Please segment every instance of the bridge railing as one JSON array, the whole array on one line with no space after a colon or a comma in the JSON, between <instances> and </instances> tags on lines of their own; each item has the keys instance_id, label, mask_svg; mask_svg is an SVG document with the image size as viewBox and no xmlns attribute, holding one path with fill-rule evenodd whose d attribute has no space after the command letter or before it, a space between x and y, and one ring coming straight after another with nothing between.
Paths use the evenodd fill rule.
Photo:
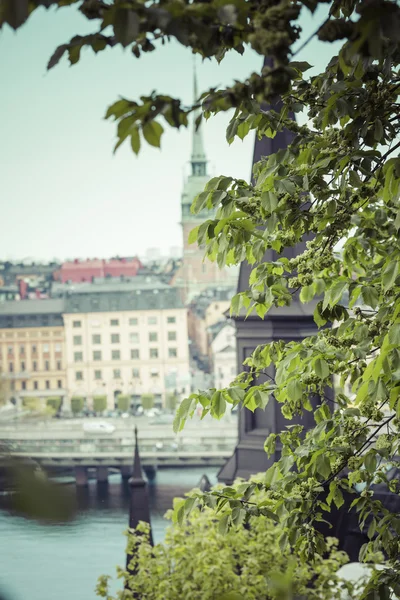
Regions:
<instances>
[{"instance_id":1,"label":"bridge railing","mask_svg":"<svg viewBox=\"0 0 400 600\"><path fill-rule=\"evenodd\" d=\"M29 453L35 456L57 454L100 454L121 453L133 455L134 449L133 439L103 439L99 440L48 440L44 441L36 440L14 440L6 445L9 453ZM232 450L237 442L236 436L230 436L215 439L208 437L170 439L165 440L155 439L149 439L139 440L139 447L142 454L155 451L176 453L195 452L214 452Z\"/></svg>"}]
</instances>

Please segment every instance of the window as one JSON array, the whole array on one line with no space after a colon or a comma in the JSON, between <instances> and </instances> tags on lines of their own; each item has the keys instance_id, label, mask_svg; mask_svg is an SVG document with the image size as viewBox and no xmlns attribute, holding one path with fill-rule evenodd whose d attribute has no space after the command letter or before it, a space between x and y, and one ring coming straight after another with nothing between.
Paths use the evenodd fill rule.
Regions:
<instances>
[{"instance_id":1,"label":"window","mask_svg":"<svg viewBox=\"0 0 400 600\"><path fill-rule=\"evenodd\" d=\"M32 366L33 371L37 371L37 362L35 361L33 361Z\"/></svg>"},{"instance_id":2,"label":"window","mask_svg":"<svg viewBox=\"0 0 400 600\"><path fill-rule=\"evenodd\" d=\"M93 334L92 337L92 343L95 344L101 344L101 335L99 334Z\"/></svg>"},{"instance_id":3,"label":"window","mask_svg":"<svg viewBox=\"0 0 400 600\"><path fill-rule=\"evenodd\" d=\"M115 360L119 360L120 358L120 351L118 350L112 350L112 359Z\"/></svg>"},{"instance_id":4,"label":"window","mask_svg":"<svg viewBox=\"0 0 400 600\"><path fill-rule=\"evenodd\" d=\"M101 370L95 370L94 373L94 379L97 380L101 380L102 378L102 374Z\"/></svg>"},{"instance_id":5,"label":"window","mask_svg":"<svg viewBox=\"0 0 400 600\"><path fill-rule=\"evenodd\" d=\"M151 369L151 376L154 377L159 377L159 371L156 369Z\"/></svg>"},{"instance_id":6,"label":"window","mask_svg":"<svg viewBox=\"0 0 400 600\"><path fill-rule=\"evenodd\" d=\"M62 370L62 364L60 360L58 360L56 364L58 366L56 367L58 371Z\"/></svg>"},{"instance_id":7,"label":"window","mask_svg":"<svg viewBox=\"0 0 400 600\"><path fill-rule=\"evenodd\" d=\"M150 332L149 335L149 340L150 342L154 342L158 341L158 336L157 332Z\"/></svg>"},{"instance_id":8,"label":"window","mask_svg":"<svg viewBox=\"0 0 400 600\"><path fill-rule=\"evenodd\" d=\"M114 369L113 372L113 378L116 379L120 379L121 377L121 373L120 369Z\"/></svg>"},{"instance_id":9,"label":"window","mask_svg":"<svg viewBox=\"0 0 400 600\"><path fill-rule=\"evenodd\" d=\"M35 381L34 380L33 385L34 390L38 390L38 383L39 382Z\"/></svg>"},{"instance_id":10,"label":"window","mask_svg":"<svg viewBox=\"0 0 400 600\"><path fill-rule=\"evenodd\" d=\"M19 352L21 356L24 356L25 354L25 346L23 345L21 345L19 349Z\"/></svg>"},{"instance_id":11,"label":"window","mask_svg":"<svg viewBox=\"0 0 400 600\"><path fill-rule=\"evenodd\" d=\"M34 356L37 352L37 347L36 345L32 345L32 353Z\"/></svg>"},{"instance_id":12,"label":"window","mask_svg":"<svg viewBox=\"0 0 400 600\"><path fill-rule=\"evenodd\" d=\"M82 362L83 360L83 353L81 352L74 352L74 362Z\"/></svg>"},{"instance_id":13,"label":"window","mask_svg":"<svg viewBox=\"0 0 400 600\"><path fill-rule=\"evenodd\" d=\"M111 334L111 343L119 343L120 341L120 335L118 334Z\"/></svg>"},{"instance_id":14,"label":"window","mask_svg":"<svg viewBox=\"0 0 400 600\"><path fill-rule=\"evenodd\" d=\"M133 368L132 371L132 377L134 378L138 378L140 377L140 373L138 368Z\"/></svg>"},{"instance_id":15,"label":"window","mask_svg":"<svg viewBox=\"0 0 400 600\"><path fill-rule=\"evenodd\" d=\"M61 344L59 343L55 343L55 352L59 353L60 351L61 353Z\"/></svg>"},{"instance_id":16,"label":"window","mask_svg":"<svg viewBox=\"0 0 400 600\"><path fill-rule=\"evenodd\" d=\"M176 317L174 316L170 316L168 317L167 318L167 323L170 324L176 323Z\"/></svg>"},{"instance_id":17,"label":"window","mask_svg":"<svg viewBox=\"0 0 400 600\"><path fill-rule=\"evenodd\" d=\"M49 344L45 343L47 344L43 344L43 353L48 353L49 351Z\"/></svg>"},{"instance_id":18,"label":"window","mask_svg":"<svg viewBox=\"0 0 400 600\"><path fill-rule=\"evenodd\" d=\"M75 380L78 381L82 381L83 379L83 372L81 371L76 371L75 374Z\"/></svg>"},{"instance_id":19,"label":"window","mask_svg":"<svg viewBox=\"0 0 400 600\"><path fill-rule=\"evenodd\" d=\"M13 346L8 346L7 349L8 355L13 355Z\"/></svg>"},{"instance_id":20,"label":"window","mask_svg":"<svg viewBox=\"0 0 400 600\"><path fill-rule=\"evenodd\" d=\"M168 341L175 341L177 338L176 332L174 331L168 331Z\"/></svg>"},{"instance_id":21,"label":"window","mask_svg":"<svg viewBox=\"0 0 400 600\"><path fill-rule=\"evenodd\" d=\"M82 345L82 336L76 335L78 336L73 336L73 345Z\"/></svg>"},{"instance_id":22,"label":"window","mask_svg":"<svg viewBox=\"0 0 400 600\"><path fill-rule=\"evenodd\" d=\"M150 351L150 358L158 358L158 349L156 348L151 348Z\"/></svg>"},{"instance_id":23,"label":"window","mask_svg":"<svg viewBox=\"0 0 400 600\"><path fill-rule=\"evenodd\" d=\"M177 349L175 348L169 348L168 350L168 354L169 358L176 358L177 356Z\"/></svg>"},{"instance_id":24,"label":"window","mask_svg":"<svg viewBox=\"0 0 400 600\"><path fill-rule=\"evenodd\" d=\"M130 326L134 326L138 325L138 319L136 318L130 318L129 320L129 324Z\"/></svg>"},{"instance_id":25,"label":"window","mask_svg":"<svg viewBox=\"0 0 400 600\"><path fill-rule=\"evenodd\" d=\"M80 328L82 324L81 321L75 320L72 325L73 325L73 328Z\"/></svg>"},{"instance_id":26,"label":"window","mask_svg":"<svg viewBox=\"0 0 400 600\"><path fill-rule=\"evenodd\" d=\"M50 381L48 380L47 379L45 383L46 389L50 389Z\"/></svg>"},{"instance_id":27,"label":"window","mask_svg":"<svg viewBox=\"0 0 400 600\"><path fill-rule=\"evenodd\" d=\"M148 323L149 325L153 325L157 324L158 320L157 321L157 317L148 317Z\"/></svg>"},{"instance_id":28,"label":"window","mask_svg":"<svg viewBox=\"0 0 400 600\"><path fill-rule=\"evenodd\" d=\"M130 343L138 343L139 341L139 334L137 333L130 333Z\"/></svg>"},{"instance_id":29,"label":"window","mask_svg":"<svg viewBox=\"0 0 400 600\"><path fill-rule=\"evenodd\" d=\"M93 351L93 360L96 361L102 360L102 352L100 351Z\"/></svg>"},{"instance_id":30,"label":"window","mask_svg":"<svg viewBox=\"0 0 400 600\"><path fill-rule=\"evenodd\" d=\"M21 371L25 371L25 362L21 362L20 367L21 365Z\"/></svg>"},{"instance_id":31,"label":"window","mask_svg":"<svg viewBox=\"0 0 400 600\"><path fill-rule=\"evenodd\" d=\"M46 360L45 363L45 370L48 371L50 370L50 364L48 360Z\"/></svg>"},{"instance_id":32,"label":"window","mask_svg":"<svg viewBox=\"0 0 400 600\"><path fill-rule=\"evenodd\" d=\"M26 390L26 381L22 381L21 384L21 388L22 390Z\"/></svg>"},{"instance_id":33,"label":"window","mask_svg":"<svg viewBox=\"0 0 400 600\"><path fill-rule=\"evenodd\" d=\"M59 380L58 379L57 384L58 389L61 389L62 387L62 382L63 381Z\"/></svg>"},{"instance_id":34,"label":"window","mask_svg":"<svg viewBox=\"0 0 400 600\"><path fill-rule=\"evenodd\" d=\"M118 326L119 324L119 320L117 319L111 319L110 322L110 326Z\"/></svg>"},{"instance_id":35,"label":"window","mask_svg":"<svg viewBox=\"0 0 400 600\"><path fill-rule=\"evenodd\" d=\"M140 358L139 351L139 349L131 349L130 355L132 360L136 360Z\"/></svg>"},{"instance_id":36,"label":"window","mask_svg":"<svg viewBox=\"0 0 400 600\"><path fill-rule=\"evenodd\" d=\"M9 363L9 371L10 373L14 372L14 367L13 363Z\"/></svg>"}]
</instances>

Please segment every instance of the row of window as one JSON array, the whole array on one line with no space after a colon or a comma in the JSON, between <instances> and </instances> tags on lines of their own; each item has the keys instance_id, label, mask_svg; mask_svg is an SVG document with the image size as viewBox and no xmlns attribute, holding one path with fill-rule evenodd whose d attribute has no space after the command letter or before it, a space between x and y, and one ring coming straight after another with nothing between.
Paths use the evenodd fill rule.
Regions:
<instances>
[{"instance_id":1,"label":"row of window","mask_svg":"<svg viewBox=\"0 0 400 600\"><path fill-rule=\"evenodd\" d=\"M30 389L30 385L29 387L27 381L21 381L21 390L26 390ZM32 382L32 387L31 389L35 390L39 390L39 382L34 380ZM45 384L45 389L49 390L52 389L51 386L51 381L46 379ZM63 388L62 381L58 379L57 384L57 388L55 389L61 389ZM16 382L12 381L10 385L11 385L11 390L14 391L16 387Z\"/></svg>"},{"instance_id":2,"label":"row of window","mask_svg":"<svg viewBox=\"0 0 400 600\"><path fill-rule=\"evenodd\" d=\"M130 349L130 357L132 360L136 360L140 359L140 353L139 349ZM102 351L93 351L92 355L93 361L99 361L103 360L103 355ZM121 360L121 350L111 350L111 360ZM149 358L159 358L159 350L156 348L149 348ZM177 348L168 348L168 358L176 358L178 355ZM74 352L74 362L83 362L83 352Z\"/></svg>"},{"instance_id":3,"label":"row of window","mask_svg":"<svg viewBox=\"0 0 400 600\"><path fill-rule=\"evenodd\" d=\"M20 345L18 349L19 356L26 356L27 353L25 345ZM41 349L43 353L48 353L50 350L50 344L45 343L41 345ZM54 343L54 351L57 353L62 351L62 343ZM37 345L29 346L32 356L38 353L38 349ZM14 355L15 348L10 344L7 348L7 353L10 357L10 355Z\"/></svg>"},{"instance_id":4,"label":"row of window","mask_svg":"<svg viewBox=\"0 0 400 600\"><path fill-rule=\"evenodd\" d=\"M8 370L11 374L16 371L22 372L26 371L26 364L23 360L19 364L19 369L15 369L15 366L13 362L10 362ZM41 370L38 366L37 361L32 361L32 365L31 369L35 372ZM44 371L51 371L50 365L50 361L45 359L44 364ZM56 370L62 370L62 363L59 359L56 363Z\"/></svg>"},{"instance_id":5,"label":"row of window","mask_svg":"<svg viewBox=\"0 0 400 600\"><path fill-rule=\"evenodd\" d=\"M154 316L149 316L146 322L150 325L154 325L158 324L158 317ZM134 326L138 325L139 319L137 318L129 318L129 326ZM82 321L78 320L74 320L72 324L74 328L82 328ZM176 316L167 316L167 323L170 324L176 323ZM119 326L120 323L119 319L110 319L110 326Z\"/></svg>"},{"instance_id":6,"label":"row of window","mask_svg":"<svg viewBox=\"0 0 400 600\"><path fill-rule=\"evenodd\" d=\"M101 334L92 334L92 345L98 345L102 343L102 338ZM130 333L129 338L130 343L140 343L139 333ZM167 331L167 337L168 341L176 341L177 337L177 331ZM73 338L73 345L83 345L83 339L81 335L74 335ZM150 342L157 342L159 338L157 332L149 332L148 338ZM120 334L111 334L110 339L112 344L120 343Z\"/></svg>"},{"instance_id":7,"label":"row of window","mask_svg":"<svg viewBox=\"0 0 400 600\"><path fill-rule=\"evenodd\" d=\"M84 375L83 371L75 371L75 381L84 381ZM121 379L122 377L120 369L113 369L113 379ZM94 370L94 380L102 380L102 370ZM140 370L137 368L132 368L132 378L140 378ZM159 376L159 372L155 370L151 370L151 376L155 378Z\"/></svg>"}]
</instances>

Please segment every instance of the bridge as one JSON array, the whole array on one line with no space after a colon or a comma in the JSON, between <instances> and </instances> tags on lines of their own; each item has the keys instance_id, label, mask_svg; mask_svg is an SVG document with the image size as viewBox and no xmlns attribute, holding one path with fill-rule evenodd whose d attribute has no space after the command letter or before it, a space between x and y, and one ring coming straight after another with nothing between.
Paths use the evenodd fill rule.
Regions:
<instances>
[{"instance_id":1,"label":"bridge","mask_svg":"<svg viewBox=\"0 0 400 600\"><path fill-rule=\"evenodd\" d=\"M28 427L24 426L0 428L0 441L9 455L24 460L33 460L47 471L74 470L77 485L86 485L89 475L94 469L99 482L107 480L109 470L120 470L122 477L129 477L132 465L134 448L134 419L124 420L119 419L111 422L116 429L110 433L89 433L84 431L82 422L64 424L60 423ZM237 440L237 429L236 420L226 422L204 421L195 420L176 436L173 432L171 424L155 424L137 420L139 445L142 464L149 479L154 478L158 468L169 467L220 467L231 456Z\"/></svg>"}]
</instances>

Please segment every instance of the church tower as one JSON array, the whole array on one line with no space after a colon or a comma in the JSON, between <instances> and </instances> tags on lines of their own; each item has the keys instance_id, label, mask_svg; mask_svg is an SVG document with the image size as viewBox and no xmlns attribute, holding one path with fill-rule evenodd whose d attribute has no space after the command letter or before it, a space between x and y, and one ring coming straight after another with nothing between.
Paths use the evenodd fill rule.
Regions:
<instances>
[{"instance_id":1,"label":"church tower","mask_svg":"<svg viewBox=\"0 0 400 600\"><path fill-rule=\"evenodd\" d=\"M192 149L190 161L190 173L185 182L181 198L181 220L183 239L183 263L176 279L176 284L182 288L185 302L189 302L204 289L220 287L235 287L236 272L229 273L226 269L220 270L216 264L204 259L204 249L200 248L197 243L189 244L188 238L191 230L209 218L214 218L215 210L204 209L198 214L191 213L191 206L196 196L203 191L210 178L207 166L207 159L204 146L201 126L196 129L195 121L199 114L196 110L193 117L192 130ZM194 91L194 101L198 101L198 93L196 72L195 70L193 83Z\"/></svg>"}]
</instances>

